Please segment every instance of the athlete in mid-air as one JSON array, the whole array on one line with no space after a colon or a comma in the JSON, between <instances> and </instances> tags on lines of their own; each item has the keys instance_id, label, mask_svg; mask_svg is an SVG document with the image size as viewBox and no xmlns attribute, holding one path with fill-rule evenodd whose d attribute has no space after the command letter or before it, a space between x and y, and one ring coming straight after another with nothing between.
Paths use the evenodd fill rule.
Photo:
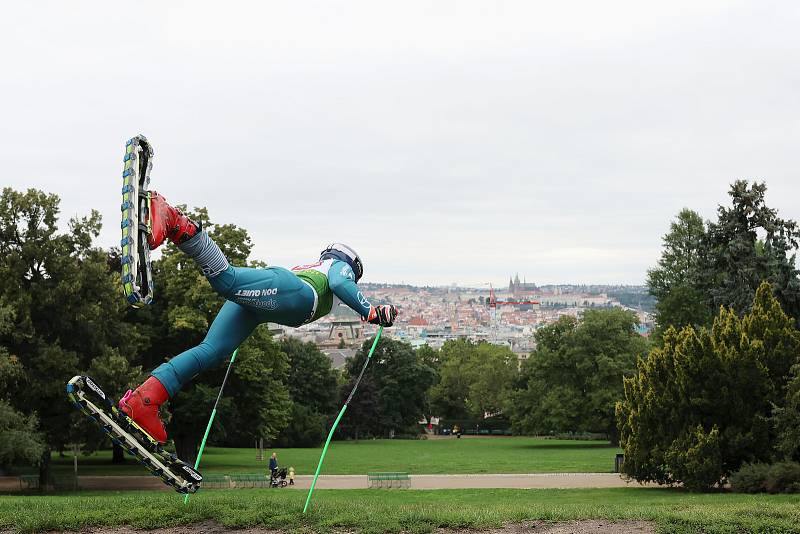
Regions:
<instances>
[{"instance_id":1,"label":"athlete in mid-air","mask_svg":"<svg viewBox=\"0 0 800 534\"><path fill-rule=\"evenodd\" d=\"M158 408L197 375L221 363L262 323L269 322L295 327L314 321L326 315L340 302L351 308L365 320L377 325L391 326L398 312L393 305L371 305L356 284L363 274L363 265L359 256L352 248L339 243L328 246L321 254L317 262L288 269L278 267L256 268L232 267L217 245L201 227L171 205L154 190L149 196L147 244L152 251L169 239L196 262L214 290L226 299L202 343L180 354L153 370L150 377L135 390L129 390L119 402L119 407L156 441L165 443L167 436Z\"/></svg>"}]
</instances>

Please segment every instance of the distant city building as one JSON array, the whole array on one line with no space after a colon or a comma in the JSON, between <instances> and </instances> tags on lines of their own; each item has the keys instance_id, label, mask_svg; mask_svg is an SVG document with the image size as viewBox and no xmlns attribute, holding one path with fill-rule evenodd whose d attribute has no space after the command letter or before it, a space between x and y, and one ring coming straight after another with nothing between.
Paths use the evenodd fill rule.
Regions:
<instances>
[{"instance_id":1,"label":"distant city building","mask_svg":"<svg viewBox=\"0 0 800 534\"><path fill-rule=\"evenodd\" d=\"M413 327L424 327L429 326L429 322L421 316L413 316L408 323L408 326Z\"/></svg>"},{"instance_id":2,"label":"distant city building","mask_svg":"<svg viewBox=\"0 0 800 534\"><path fill-rule=\"evenodd\" d=\"M353 349L324 349L322 352L331 360L331 364L333 368L338 370L343 368L348 358L352 358L357 352Z\"/></svg>"},{"instance_id":3,"label":"distant city building","mask_svg":"<svg viewBox=\"0 0 800 534\"><path fill-rule=\"evenodd\" d=\"M393 327L383 331L385 337L405 342L416 348L425 345L438 348L449 340L460 339L508 346L522 362L535 348L534 335L539 328L553 323L563 316L572 316L579 320L587 310L611 307L620 307L634 311L639 319L638 333L646 337L654 327L652 315L639 305L648 288L641 286L617 286L569 284L540 286L521 279L517 273L509 282L509 292L497 292L496 301L503 304L494 309L489 306L490 288L419 287L382 284L361 284L364 295L374 303L393 303L401 311ZM358 350L368 340L377 333L378 327L366 322L344 306L340 306L330 315L299 328L282 328L272 324L270 329L276 337L289 336L314 343L330 356L335 367L339 367L351 350ZM506 301L525 301L536 300L540 305L511 305ZM619 299L624 299L629 305L622 305Z\"/></svg>"},{"instance_id":4,"label":"distant city building","mask_svg":"<svg viewBox=\"0 0 800 534\"><path fill-rule=\"evenodd\" d=\"M319 347L325 348L340 347L340 345L348 346L360 344L364 340L363 324L361 320L343 319L337 319L330 321L327 339L317 343Z\"/></svg>"},{"instance_id":5,"label":"distant city building","mask_svg":"<svg viewBox=\"0 0 800 534\"><path fill-rule=\"evenodd\" d=\"M510 278L508 292L515 297L533 295L539 291L538 287L533 283L527 283L527 280L520 281L518 272L514 278Z\"/></svg>"}]
</instances>

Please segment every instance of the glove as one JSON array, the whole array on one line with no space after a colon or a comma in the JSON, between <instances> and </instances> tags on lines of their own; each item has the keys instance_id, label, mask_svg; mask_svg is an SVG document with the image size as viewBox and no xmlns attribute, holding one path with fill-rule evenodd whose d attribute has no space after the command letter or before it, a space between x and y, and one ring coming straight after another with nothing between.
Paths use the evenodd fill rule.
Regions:
<instances>
[{"instance_id":1,"label":"glove","mask_svg":"<svg viewBox=\"0 0 800 534\"><path fill-rule=\"evenodd\" d=\"M387 327L391 327L398 314L397 308L393 305L379 305L377 306L372 306L367 320L369 323Z\"/></svg>"}]
</instances>

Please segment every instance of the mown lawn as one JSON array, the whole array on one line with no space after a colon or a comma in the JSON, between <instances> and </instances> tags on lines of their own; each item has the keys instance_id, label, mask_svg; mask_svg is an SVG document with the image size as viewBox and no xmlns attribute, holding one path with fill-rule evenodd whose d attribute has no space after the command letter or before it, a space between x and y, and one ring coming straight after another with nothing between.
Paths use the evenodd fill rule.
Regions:
<instances>
[{"instance_id":1,"label":"mown lawn","mask_svg":"<svg viewBox=\"0 0 800 534\"><path fill-rule=\"evenodd\" d=\"M355 530L369 534L387 532L428 532L438 528L490 528L509 522L603 518L612 520L631 519L655 521L662 533L710 532L800 533L800 495L693 494L671 489L621 488L581 490L318 490L308 516L301 515L305 492L285 489L205 491L194 495L187 507L178 494L159 492L110 492L72 495L0 497L0 529L12 529L27 532L124 525L147 528L181 525L213 520L232 528L254 526L283 529L295 532Z\"/></svg>"},{"instance_id":2,"label":"mown lawn","mask_svg":"<svg viewBox=\"0 0 800 534\"><path fill-rule=\"evenodd\" d=\"M609 472L613 470L615 454L622 451L601 441L557 440L522 437L492 437L434 440L377 440L332 442L325 461L324 470L325 474L365 474L370 471L405 471L416 474L529 473L567 472ZM257 462L255 449L238 449L209 447L204 453L200 468L202 472L238 473L264 471L266 462ZM79 475L99 475L108 474L125 475L146 474L142 468L130 458L123 466L110 465L110 451L102 451L91 456L78 455ZM313 474L322 448L289 448L267 450L267 456L276 451L281 466L294 466L298 474ZM55 473L72 472L72 457L53 455Z\"/></svg>"}]
</instances>

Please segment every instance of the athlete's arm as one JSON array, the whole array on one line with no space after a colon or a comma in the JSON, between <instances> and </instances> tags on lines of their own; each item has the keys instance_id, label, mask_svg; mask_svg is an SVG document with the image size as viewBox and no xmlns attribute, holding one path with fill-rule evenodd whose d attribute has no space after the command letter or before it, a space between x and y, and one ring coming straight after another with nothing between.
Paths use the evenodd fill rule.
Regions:
<instances>
[{"instance_id":1,"label":"athlete's arm","mask_svg":"<svg viewBox=\"0 0 800 534\"><path fill-rule=\"evenodd\" d=\"M345 261L334 261L331 266L328 272L328 280L329 286L334 295L361 316L365 320L369 319L372 306L360 290L355 282L355 275L351 267Z\"/></svg>"},{"instance_id":2,"label":"athlete's arm","mask_svg":"<svg viewBox=\"0 0 800 534\"><path fill-rule=\"evenodd\" d=\"M328 272L328 280L331 291L344 303L359 314L365 320L371 323L391 327L397 315L397 309L392 305L386 305L372 306L359 289L355 281L355 276L351 267L345 261L334 261Z\"/></svg>"}]
</instances>

